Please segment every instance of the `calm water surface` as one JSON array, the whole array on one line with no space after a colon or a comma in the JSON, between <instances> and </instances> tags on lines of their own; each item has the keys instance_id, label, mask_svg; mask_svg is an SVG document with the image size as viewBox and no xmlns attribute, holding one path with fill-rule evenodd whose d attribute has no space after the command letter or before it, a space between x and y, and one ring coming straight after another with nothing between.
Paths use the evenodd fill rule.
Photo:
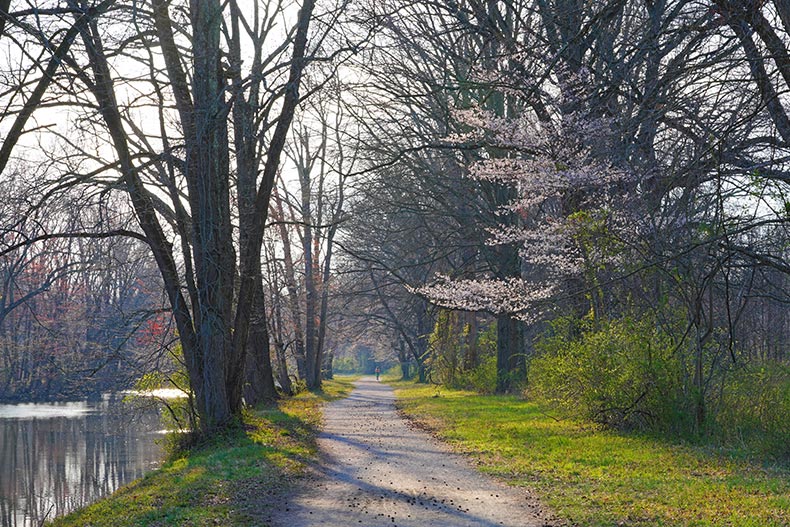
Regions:
<instances>
[{"instance_id":1,"label":"calm water surface","mask_svg":"<svg viewBox=\"0 0 790 527\"><path fill-rule=\"evenodd\" d=\"M154 408L143 412L124 403L121 395L106 395L102 400L61 403L0 405L0 527L37 526L45 519L50 519L90 503L156 467L162 456L161 448L156 441L162 438L160 420Z\"/></svg>"}]
</instances>

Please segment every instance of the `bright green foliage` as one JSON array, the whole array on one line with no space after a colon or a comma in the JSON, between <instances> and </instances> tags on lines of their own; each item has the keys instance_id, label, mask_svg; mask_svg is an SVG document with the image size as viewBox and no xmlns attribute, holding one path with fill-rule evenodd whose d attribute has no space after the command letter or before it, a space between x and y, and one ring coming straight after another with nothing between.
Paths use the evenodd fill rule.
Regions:
<instances>
[{"instance_id":1,"label":"bright green foliage","mask_svg":"<svg viewBox=\"0 0 790 527\"><path fill-rule=\"evenodd\" d=\"M426 362L431 371L433 380L437 382L451 386L455 385L456 377L459 372L466 349L465 343L468 336L468 327L462 326L457 312L441 309L438 313L433 332L429 336L428 343L429 357Z\"/></svg>"},{"instance_id":2,"label":"bright green foliage","mask_svg":"<svg viewBox=\"0 0 790 527\"><path fill-rule=\"evenodd\" d=\"M568 216L568 225L571 231L573 240L580 253L584 279L588 292L586 296L590 304L590 311L595 318L602 318L604 311L604 291L600 281L599 274L605 270L608 258L619 254L622 248L620 243L610 230L609 225L611 218L610 210L602 209L596 210L580 210Z\"/></svg>"},{"instance_id":3,"label":"bright green foliage","mask_svg":"<svg viewBox=\"0 0 790 527\"><path fill-rule=\"evenodd\" d=\"M493 394L496 388L497 374L497 366L496 357L491 355L486 355L481 361L479 365L471 370L461 373L457 378L454 388L471 390L483 394Z\"/></svg>"},{"instance_id":4,"label":"bright green foliage","mask_svg":"<svg viewBox=\"0 0 790 527\"><path fill-rule=\"evenodd\" d=\"M622 525L632 527L719 527L777 527L790 525L790 469L776 467L768 468L730 457L723 453L660 440L652 437L606 430L586 422L553 416L549 407L514 397L482 396L465 392L399 383L397 393L400 406L407 414L436 431L460 451L474 456L482 470L535 490L543 502L568 524L589 527L608 527Z\"/></svg>"},{"instance_id":5,"label":"bright green foliage","mask_svg":"<svg viewBox=\"0 0 790 527\"><path fill-rule=\"evenodd\" d=\"M333 371L338 373L342 373L357 372L361 370L360 363L356 356L352 356L342 357L335 357L333 363Z\"/></svg>"},{"instance_id":6,"label":"bright green foliage","mask_svg":"<svg viewBox=\"0 0 790 527\"><path fill-rule=\"evenodd\" d=\"M334 356L333 371L337 373L346 374L371 374L379 364L371 347L363 344L359 344L346 351L346 356Z\"/></svg>"},{"instance_id":7,"label":"bright green foliage","mask_svg":"<svg viewBox=\"0 0 790 527\"><path fill-rule=\"evenodd\" d=\"M458 312L447 310L440 310L433 331L429 337L429 348L430 356L426 363L433 381L453 388L473 390L480 393L493 393L496 387L496 322L491 322L481 331L472 336L470 324L463 324ZM472 353L472 343L476 352Z\"/></svg>"},{"instance_id":8,"label":"bright green foliage","mask_svg":"<svg viewBox=\"0 0 790 527\"><path fill-rule=\"evenodd\" d=\"M165 361L159 365L160 369L143 374L135 383L135 391L146 392L164 388L169 389L174 388L190 394L189 379L185 366L181 344L178 343L169 350ZM167 430L195 430L199 428L197 414L191 397L166 400L159 398L158 403L162 408L162 423ZM184 438L172 434L166 437L166 450L171 451L178 448ZM138 402L144 405L150 404L147 396L130 395L126 399L131 402Z\"/></svg>"},{"instance_id":9,"label":"bright green foliage","mask_svg":"<svg viewBox=\"0 0 790 527\"><path fill-rule=\"evenodd\" d=\"M319 394L305 392L296 397L284 400L277 406L245 412L243 425L226 433L191 451L176 455L161 468L124 487L111 496L54 522L55 527L86 526L100 527L163 526L238 526L263 525L267 508L275 505L267 500L270 491L284 488L294 476L301 473L307 461L316 457L315 435L321 418L321 406L323 402L347 395L352 389L350 377L323 382L324 392Z\"/></svg>"},{"instance_id":10,"label":"bright green foliage","mask_svg":"<svg viewBox=\"0 0 790 527\"><path fill-rule=\"evenodd\" d=\"M713 375L708 376L707 390L702 396L706 409L706 419L701 429L695 419L695 406L700 396L694 381L694 363L687 355L688 350L648 319L636 320L628 318L598 322L597 326L588 321L578 322L568 318L560 318L553 323L551 332L537 343L538 356L531 361L529 392L561 409L564 414L621 429L637 429L719 445L762 458L790 459L790 366L772 363L732 367L730 372L720 365ZM704 349L704 363L717 363L715 350Z\"/></svg>"},{"instance_id":11,"label":"bright green foliage","mask_svg":"<svg viewBox=\"0 0 790 527\"><path fill-rule=\"evenodd\" d=\"M381 377L385 382L399 380L401 380L403 376L402 374L402 370L400 365L397 364L392 366L383 372L382 371Z\"/></svg>"},{"instance_id":12,"label":"bright green foliage","mask_svg":"<svg viewBox=\"0 0 790 527\"><path fill-rule=\"evenodd\" d=\"M308 390L306 380L302 379L292 379L291 383L291 387L293 394L300 394L305 392Z\"/></svg>"},{"instance_id":13,"label":"bright green foliage","mask_svg":"<svg viewBox=\"0 0 790 527\"><path fill-rule=\"evenodd\" d=\"M571 319L561 318L554 322L552 334L541 340L537 346L538 356L531 361L530 372L532 392L580 417L618 428L650 428L654 430L681 430L689 428L684 393L684 371L673 340L649 322L625 319L602 322L594 329L591 323L583 323L580 329Z\"/></svg>"},{"instance_id":14,"label":"bright green foliage","mask_svg":"<svg viewBox=\"0 0 790 527\"><path fill-rule=\"evenodd\" d=\"M454 388L470 390L483 394L491 394L495 392L497 377L496 348L497 329L495 320L489 324L485 330L480 332L477 336L477 346L479 363L473 368L466 371L462 371L458 376Z\"/></svg>"}]
</instances>

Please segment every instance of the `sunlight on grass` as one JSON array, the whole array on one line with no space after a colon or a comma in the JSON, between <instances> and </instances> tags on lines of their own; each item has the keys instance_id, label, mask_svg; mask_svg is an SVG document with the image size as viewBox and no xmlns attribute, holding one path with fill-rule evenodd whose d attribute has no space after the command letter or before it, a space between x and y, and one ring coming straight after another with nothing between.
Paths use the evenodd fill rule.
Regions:
<instances>
[{"instance_id":1,"label":"sunlight on grass","mask_svg":"<svg viewBox=\"0 0 790 527\"><path fill-rule=\"evenodd\" d=\"M622 434L601 430L592 425L563 419L535 403L512 397L481 396L473 393L394 382L402 411L436 430L459 450L472 455L481 462L481 470L536 490L545 504L570 523L586 526L785 526L790 525L790 469L778 467L761 467L689 446L668 443L648 437Z\"/></svg>"},{"instance_id":2,"label":"sunlight on grass","mask_svg":"<svg viewBox=\"0 0 790 527\"><path fill-rule=\"evenodd\" d=\"M244 526L260 524L260 516L268 504L264 499L270 492L287 486L291 479L301 474L307 461L314 459L316 452L315 436L320 423L322 403L347 396L353 387L353 377L341 377L325 382L323 392L317 394L306 392L279 402L276 406L247 411L244 417L244 426L213 440L208 444L170 460L162 468L124 487L111 496L54 522L57 527L93 526L97 527L190 525L195 526Z\"/></svg>"}]
</instances>

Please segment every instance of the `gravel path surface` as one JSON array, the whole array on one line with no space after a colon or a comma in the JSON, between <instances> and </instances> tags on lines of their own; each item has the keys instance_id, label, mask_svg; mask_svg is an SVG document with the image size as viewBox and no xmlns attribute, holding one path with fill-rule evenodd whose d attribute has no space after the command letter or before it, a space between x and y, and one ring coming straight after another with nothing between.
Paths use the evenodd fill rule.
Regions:
<instances>
[{"instance_id":1,"label":"gravel path surface","mask_svg":"<svg viewBox=\"0 0 790 527\"><path fill-rule=\"evenodd\" d=\"M398 527L533 526L549 526L548 514L542 512L537 501L523 489L508 487L477 472L464 460L425 432L412 426L396 412L392 388L371 378L366 378L356 383L356 388L348 398L330 403L324 410L324 428L318 439L322 461L304 481L296 494L283 498L275 508L271 521L274 526L289 527L333 526L348 527L353 525Z\"/></svg>"}]
</instances>

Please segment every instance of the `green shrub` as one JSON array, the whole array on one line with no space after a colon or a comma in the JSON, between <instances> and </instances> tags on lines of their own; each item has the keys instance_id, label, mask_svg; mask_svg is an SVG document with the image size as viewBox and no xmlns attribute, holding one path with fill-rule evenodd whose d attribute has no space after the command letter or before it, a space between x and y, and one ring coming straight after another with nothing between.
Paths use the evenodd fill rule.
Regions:
<instances>
[{"instance_id":1,"label":"green shrub","mask_svg":"<svg viewBox=\"0 0 790 527\"><path fill-rule=\"evenodd\" d=\"M740 447L746 446L750 450L755 450L764 455L772 455L790 461L790 365L769 362L744 367L730 374L722 388L720 401L714 417L715 432L723 443L731 446Z\"/></svg>"},{"instance_id":2,"label":"green shrub","mask_svg":"<svg viewBox=\"0 0 790 527\"><path fill-rule=\"evenodd\" d=\"M616 428L646 430L726 447L744 454L790 460L790 365L771 362L753 363L728 372L722 364L709 374L704 401L706 412L702 428L695 423L695 407L698 397L693 384L693 361L689 359L687 351L648 318L637 320L626 318L599 323L595 328L589 320L578 321L571 318L560 318L552 323L550 332L538 341L535 355L530 364L530 393L561 408L568 414ZM717 362L708 357L706 363ZM706 354L716 351L705 349Z\"/></svg>"},{"instance_id":3,"label":"green shrub","mask_svg":"<svg viewBox=\"0 0 790 527\"><path fill-rule=\"evenodd\" d=\"M429 355L425 365L430 369L433 380L443 385L456 386L457 377L462 365L465 349L466 327L461 323L458 313L450 310L443 309L438 312L433 331L428 337L428 345Z\"/></svg>"},{"instance_id":4,"label":"green shrub","mask_svg":"<svg viewBox=\"0 0 790 527\"><path fill-rule=\"evenodd\" d=\"M561 318L553 323L551 332L536 344L537 355L530 363L531 390L537 395L581 417L616 428L667 429L686 428L688 419L683 398L683 372L671 338L657 329L649 320L638 321L627 318L603 322L596 328L588 321L579 322L569 318Z\"/></svg>"},{"instance_id":5,"label":"green shrub","mask_svg":"<svg viewBox=\"0 0 790 527\"><path fill-rule=\"evenodd\" d=\"M307 384L306 380L297 378L292 376L291 379L291 385L293 396L308 391Z\"/></svg>"},{"instance_id":6,"label":"green shrub","mask_svg":"<svg viewBox=\"0 0 790 527\"><path fill-rule=\"evenodd\" d=\"M456 382L454 388L475 391L482 394L493 394L496 387L497 375L496 356L489 356L482 359L482 362L476 367L469 371L463 372L456 378Z\"/></svg>"},{"instance_id":7,"label":"green shrub","mask_svg":"<svg viewBox=\"0 0 790 527\"><path fill-rule=\"evenodd\" d=\"M385 377L389 379L401 379L403 372L400 364L395 364L382 372L382 377Z\"/></svg>"},{"instance_id":8,"label":"green shrub","mask_svg":"<svg viewBox=\"0 0 790 527\"><path fill-rule=\"evenodd\" d=\"M350 373L357 373L361 371L361 366L358 359L354 356L347 356L345 357L335 357L332 366L334 372L343 374Z\"/></svg>"},{"instance_id":9,"label":"green shrub","mask_svg":"<svg viewBox=\"0 0 790 527\"><path fill-rule=\"evenodd\" d=\"M439 317L433 333L430 337L430 349L432 353L428 363L433 375L433 379L450 388L474 391L483 394L491 394L495 392L497 379L496 358L496 322L492 322L474 336L476 340L476 352L470 355L471 349L469 343L471 327L460 323L457 314L445 311Z\"/></svg>"}]
</instances>

